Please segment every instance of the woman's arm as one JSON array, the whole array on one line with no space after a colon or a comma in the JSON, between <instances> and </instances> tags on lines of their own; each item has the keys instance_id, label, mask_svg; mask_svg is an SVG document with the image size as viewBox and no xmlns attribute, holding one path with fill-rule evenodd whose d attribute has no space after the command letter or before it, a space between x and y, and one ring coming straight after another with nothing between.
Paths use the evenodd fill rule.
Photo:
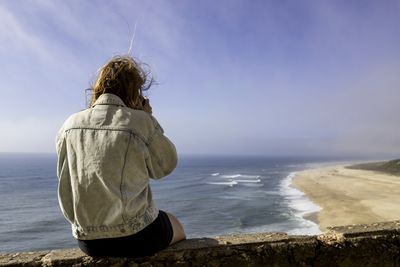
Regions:
<instances>
[{"instance_id":1,"label":"woman's arm","mask_svg":"<svg viewBox=\"0 0 400 267\"><path fill-rule=\"evenodd\" d=\"M150 178L159 179L171 173L175 168L177 164L177 153L174 144L165 136L162 128L158 122L152 114L152 108L148 99L142 96L139 102L141 104L138 108L148 113L152 121L153 131L146 143L149 153L148 157L146 159L146 163Z\"/></svg>"},{"instance_id":2,"label":"woman's arm","mask_svg":"<svg viewBox=\"0 0 400 267\"><path fill-rule=\"evenodd\" d=\"M56 141L57 163L57 175L59 179L58 192L58 198L60 207L64 216L70 223L74 223L74 212L72 196L73 196L70 176L67 156L65 135L64 126L57 132Z\"/></svg>"},{"instance_id":3,"label":"woman's arm","mask_svg":"<svg viewBox=\"0 0 400 267\"><path fill-rule=\"evenodd\" d=\"M155 126L154 132L150 137L147 143L147 147L149 151L149 156L146 161L150 177L157 179L161 178L171 173L175 168L177 164L177 153L174 144L164 135L164 131L155 118L151 116Z\"/></svg>"}]
</instances>

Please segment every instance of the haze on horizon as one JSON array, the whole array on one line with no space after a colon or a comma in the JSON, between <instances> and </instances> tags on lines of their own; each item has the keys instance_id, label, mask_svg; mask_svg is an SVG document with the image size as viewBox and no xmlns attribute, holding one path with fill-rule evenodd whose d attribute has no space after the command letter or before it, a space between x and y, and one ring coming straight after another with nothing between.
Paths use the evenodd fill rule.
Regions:
<instances>
[{"instance_id":1,"label":"haze on horizon","mask_svg":"<svg viewBox=\"0 0 400 267\"><path fill-rule=\"evenodd\" d=\"M176 145L179 153L192 154L328 155L339 156L355 155L375 157L392 157L400 155L400 104L400 2L396 0L375 1L371 0L359 1L247 1L243 0L205 1L116 1L6 0L0 2L0 55L1 59L0 152L54 152L54 140L57 130L69 115L85 108L85 89L89 87L99 67L115 54L127 54L134 31L135 36L132 48L132 55L149 65L158 83L148 92L155 116L164 128L166 134Z\"/></svg>"}]
</instances>

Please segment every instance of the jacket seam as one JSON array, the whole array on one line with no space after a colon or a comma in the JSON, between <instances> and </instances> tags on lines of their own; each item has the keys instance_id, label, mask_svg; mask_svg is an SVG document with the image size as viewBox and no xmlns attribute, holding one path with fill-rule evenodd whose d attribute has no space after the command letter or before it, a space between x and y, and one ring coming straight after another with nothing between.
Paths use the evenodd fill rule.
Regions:
<instances>
[{"instance_id":1,"label":"jacket seam","mask_svg":"<svg viewBox=\"0 0 400 267\"><path fill-rule=\"evenodd\" d=\"M121 173L121 177L120 190L123 207L123 210L121 214L122 219L125 224L126 222L125 214L126 202L126 196L124 196L123 188L123 184L125 168L127 157L127 156L129 149L131 141L132 135L132 133L130 133L129 138L128 144L126 149L125 154L124 161Z\"/></svg>"},{"instance_id":2,"label":"jacket seam","mask_svg":"<svg viewBox=\"0 0 400 267\"><path fill-rule=\"evenodd\" d=\"M102 130L121 131L126 132L130 134L131 134L140 138L142 142L144 142L146 145L150 145L149 144L143 136L137 132L131 129L127 128L123 128L107 127L87 127L76 126L65 129L67 130L64 131L67 132L71 130L81 129L92 130Z\"/></svg>"},{"instance_id":3,"label":"jacket seam","mask_svg":"<svg viewBox=\"0 0 400 267\"><path fill-rule=\"evenodd\" d=\"M155 162L159 165L158 166L163 172L164 174L164 170L161 158L160 158L156 152L155 154L151 146L152 143L155 138L155 137L158 133L157 131L163 132L162 131L161 125L160 127L159 124L156 124L153 133L151 134L147 143L145 142L146 145L148 150L150 151L151 156L155 158Z\"/></svg>"}]
</instances>

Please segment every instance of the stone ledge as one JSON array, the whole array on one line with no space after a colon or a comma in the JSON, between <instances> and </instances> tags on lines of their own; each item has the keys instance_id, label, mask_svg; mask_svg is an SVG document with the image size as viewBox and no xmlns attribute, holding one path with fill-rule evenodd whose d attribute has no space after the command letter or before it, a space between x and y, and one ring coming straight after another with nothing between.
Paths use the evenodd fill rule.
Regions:
<instances>
[{"instance_id":1,"label":"stone ledge","mask_svg":"<svg viewBox=\"0 0 400 267\"><path fill-rule=\"evenodd\" d=\"M77 267L84 266L155 266L159 267L164 266L396 266L400 265L400 221L362 225L353 225L329 228L326 233L316 236L292 236L282 233L268 233L246 234L186 240L150 257L138 258L92 258L85 255L78 249L70 249L6 254L0 255L0 266L73 266Z\"/></svg>"}]
</instances>

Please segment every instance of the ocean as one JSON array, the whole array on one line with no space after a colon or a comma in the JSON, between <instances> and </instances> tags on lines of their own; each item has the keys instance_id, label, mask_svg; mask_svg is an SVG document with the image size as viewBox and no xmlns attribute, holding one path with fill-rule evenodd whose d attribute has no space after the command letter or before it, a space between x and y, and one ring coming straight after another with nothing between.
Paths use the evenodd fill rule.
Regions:
<instances>
[{"instance_id":1,"label":"ocean","mask_svg":"<svg viewBox=\"0 0 400 267\"><path fill-rule=\"evenodd\" d=\"M319 207L310 202L304 194L290 186L296 171L327 165L334 165L343 159L323 159L304 157L223 156L180 156L179 164L172 174L160 180L152 180L151 185L154 199L158 208L174 214L182 223L189 238L204 237L240 233L269 232L282 232L308 235L321 233L317 225L303 218L304 214L318 211ZM72 236L69 223L65 220L59 208L57 197L56 154L14 154L0 153L0 253L76 247L76 242Z\"/></svg>"}]
</instances>

